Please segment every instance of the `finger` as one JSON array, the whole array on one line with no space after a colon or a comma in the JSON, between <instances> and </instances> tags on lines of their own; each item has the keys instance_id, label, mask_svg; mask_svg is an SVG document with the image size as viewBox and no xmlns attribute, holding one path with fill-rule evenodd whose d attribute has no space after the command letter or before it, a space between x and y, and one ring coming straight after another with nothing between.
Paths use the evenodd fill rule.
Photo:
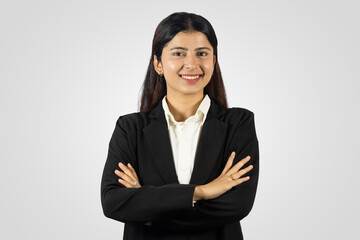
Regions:
<instances>
[{"instance_id":1,"label":"finger","mask_svg":"<svg viewBox=\"0 0 360 240\"><path fill-rule=\"evenodd\" d=\"M251 178L248 176L246 177L240 178L232 181L233 183L233 187L245 182L249 180Z\"/></svg>"},{"instance_id":2,"label":"finger","mask_svg":"<svg viewBox=\"0 0 360 240\"><path fill-rule=\"evenodd\" d=\"M235 173L242 167L250 160L250 156L248 156L246 157L241 160L230 169L227 173L227 175L230 175Z\"/></svg>"},{"instance_id":3,"label":"finger","mask_svg":"<svg viewBox=\"0 0 360 240\"><path fill-rule=\"evenodd\" d=\"M134 181L135 182L130 182L124 181L124 185L125 184L127 188L140 188L141 186L138 182ZM124 179L119 179L120 181L119 182Z\"/></svg>"},{"instance_id":4,"label":"finger","mask_svg":"<svg viewBox=\"0 0 360 240\"><path fill-rule=\"evenodd\" d=\"M139 183L139 179L137 175L135 170L129 162L128 165L128 166L133 175L136 179L134 180L137 180Z\"/></svg>"},{"instance_id":5,"label":"finger","mask_svg":"<svg viewBox=\"0 0 360 240\"><path fill-rule=\"evenodd\" d=\"M129 177L127 178L130 178L131 181L129 181L129 179L124 179L130 182L137 181L138 181L133 175L133 174L130 169L123 164L124 163L119 162L119 166L122 171Z\"/></svg>"},{"instance_id":6,"label":"finger","mask_svg":"<svg viewBox=\"0 0 360 240\"><path fill-rule=\"evenodd\" d=\"M234 179L235 179L239 178L247 173L252 169L253 169L253 165L249 165L249 166L245 168L240 170L237 172L233 174L232 175Z\"/></svg>"},{"instance_id":7,"label":"finger","mask_svg":"<svg viewBox=\"0 0 360 240\"><path fill-rule=\"evenodd\" d=\"M231 167L233 163L233 160L235 156L235 152L233 151L228 159L228 160L221 174L222 175L226 173L227 173L227 172Z\"/></svg>"},{"instance_id":8,"label":"finger","mask_svg":"<svg viewBox=\"0 0 360 240\"><path fill-rule=\"evenodd\" d=\"M135 180L133 179L129 176L123 172L119 171L120 170L115 170L115 174L124 180L130 183L134 182Z\"/></svg>"},{"instance_id":9,"label":"finger","mask_svg":"<svg viewBox=\"0 0 360 240\"><path fill-rule=\"evenodd\" d=\"M119 162L118 166L119 166L122 171L126 174L134 181L135 181L135 179L132 173L129 168L124 165L123 163Z\"/></svg>"},{"instance_id":10,"label":"finger","mask_svg":"<svg viewBox=\"0 0 360 240\"><path fill-rule=\"evenodd\" d=\"M119 180L118 178L119 183L120 183L126 187L127 188L133 188L133 185L126 181L120 178Z\"/></svg>"},{"instance_id":11,"label":"finger","mask_svg":"<svg viewBox=\"0 0 360 240\"><path fill-rule=\"evenodd\" d=\"M140 182L135 170L129 162L128 165L129 168L131 172L132 171L134 177L137 182L136 188L137 187L141 187Z\"/></svg>"}]
</instances>

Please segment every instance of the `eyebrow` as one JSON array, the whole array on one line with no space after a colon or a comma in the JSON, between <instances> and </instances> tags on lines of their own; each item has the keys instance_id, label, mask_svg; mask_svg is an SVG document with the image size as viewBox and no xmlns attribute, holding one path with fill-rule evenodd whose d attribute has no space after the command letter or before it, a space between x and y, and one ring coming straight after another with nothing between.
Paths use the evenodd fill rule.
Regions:
<instances>
[{"instance_id":1,"label":"eyebrow","mask_svg":"<svg viewBox=\"0 0 360 240\"><path fill-rule=\"evenodd\" d=\"M173 50L178 49L187 51L189 49L182 47L173 47L175 48L171 48L170 51ZM211 49L207 47L200 47L195 49L197 52L197 50L201 50L206 49L211 51Z\"/></svg>"}]
</instances>

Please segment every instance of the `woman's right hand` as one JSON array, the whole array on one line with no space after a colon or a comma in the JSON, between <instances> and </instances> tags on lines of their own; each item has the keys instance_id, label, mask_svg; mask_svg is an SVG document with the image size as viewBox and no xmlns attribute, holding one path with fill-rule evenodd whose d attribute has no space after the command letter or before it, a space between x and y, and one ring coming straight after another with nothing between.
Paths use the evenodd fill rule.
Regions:
<instances>
[{"instance_id":1,"label":"woman's right hand","mask_svg":"<svg viewBox=\"0 0 360 240\"><path fill-rule=\"evenodd\" d=\"M231 189L235 186L240 184L250 179L250 176L240 178L245 174L251 170L254 166L250 165L244 169L240 169L250 160L250 155L244 158L231 168L233 161L235 157L235 152L232 152L221 174L215 179L207 184L203 185L196 186L195 189L193 199L195 201L202 200L206 200L213 199L223 194Z\"/></svg>"}]
</instances>

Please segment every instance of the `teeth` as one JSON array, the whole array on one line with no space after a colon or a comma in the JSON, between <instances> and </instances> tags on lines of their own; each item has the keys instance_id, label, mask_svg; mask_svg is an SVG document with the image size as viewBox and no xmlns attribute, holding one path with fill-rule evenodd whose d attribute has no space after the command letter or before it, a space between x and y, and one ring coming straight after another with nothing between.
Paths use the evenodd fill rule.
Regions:
<instances>
[{"instance_id":1,"label":"teeth","mask_svg":"<svg viewBox=\"0 0 360 240\"><path fill-rule=\"evenodd\" d=\"M201 75L193 76L185 76L181 75L182 78L189 79L195 79L199 77Z\"/></svg>"}]
</instances>

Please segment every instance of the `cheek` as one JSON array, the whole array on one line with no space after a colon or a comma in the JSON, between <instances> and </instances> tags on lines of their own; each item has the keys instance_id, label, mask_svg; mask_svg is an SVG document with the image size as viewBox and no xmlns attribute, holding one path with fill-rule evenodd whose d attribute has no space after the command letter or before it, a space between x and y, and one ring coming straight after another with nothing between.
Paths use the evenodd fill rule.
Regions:
<instances>
[{"instance_id":1,"label":"cheek","mask_svg":"<svg viewBox=\"0 0 360 240\"><path fill-rule=\"evenodd\" d=\"M166 61L163 61L167 63L165 64L164 65L164 71L168 73L169 74L174 74L180 71L180 70L182 66L182 65L179 61L175 61L167 59Z\"/></svg>"},{"instance_id":2,"label":"cheek","mask_svg":"<svg viewBox=\"0 0 360 240\"><path fill-rule=\"evenodd\" d=\"M209 61L209 62L204 63L203 66L204 70L207 72L213 72L214 68L214 67L213 63Z\"/></svg>"}]
</instances>

